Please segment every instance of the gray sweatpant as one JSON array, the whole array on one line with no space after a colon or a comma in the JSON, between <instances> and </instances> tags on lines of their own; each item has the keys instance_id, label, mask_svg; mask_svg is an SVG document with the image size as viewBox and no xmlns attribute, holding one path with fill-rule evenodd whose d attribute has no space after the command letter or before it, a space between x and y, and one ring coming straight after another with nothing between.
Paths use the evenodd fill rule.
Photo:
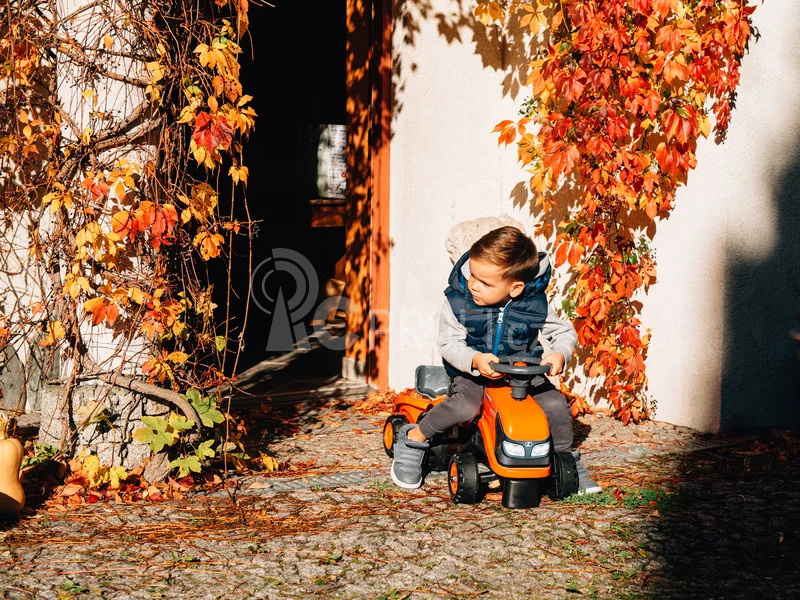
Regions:
<instances>
[{"instance_id":1,"label":"gray sweatpant","mask_svg":"<svg viewBox=\"0 0 800 600\"><path fill-rule=\"evenodd\" d=\"M432 408L425 416L419 425L420 432L429 439L436 434L444 432L454 425L470 421L480 413L486 379L480 378L459 376L453 379L450 396ZM548 419L555 451L570 451L573 441L572 416L565 397L543 376L535 376L532 380L530 391L545 413Z\"/></svg>"}]
</instances>

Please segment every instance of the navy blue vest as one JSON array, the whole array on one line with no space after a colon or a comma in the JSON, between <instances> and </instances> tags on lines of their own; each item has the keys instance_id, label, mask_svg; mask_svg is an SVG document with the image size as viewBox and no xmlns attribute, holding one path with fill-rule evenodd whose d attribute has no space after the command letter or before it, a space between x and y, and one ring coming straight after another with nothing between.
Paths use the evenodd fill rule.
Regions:
<instances>
[{"instance_id":1,"label":"navy blue vest","mask_svg":"<svg viewBox=\"0 0 800 600\"><path fill-rule=\"evenodd\" d=\"M521 294L511 300L504 306L481 306L476 304L467 286L467 280L462 271L462 267L469 258L468 251L457 261L450 274L448 287L444 292L456 318L467 330L466 344L481 353L490 352L499 357L517 354L533 354L539 345L538 335L545 322L548 310L547 299L545 292L551 276L551 267L548 265L544 273L538 275L534 280L527 282ZM443 361L446 370L451 377L464 374L448 363ZM539 253L540 263L547 256L543 253Z\"/></svg>"}]
</instances>

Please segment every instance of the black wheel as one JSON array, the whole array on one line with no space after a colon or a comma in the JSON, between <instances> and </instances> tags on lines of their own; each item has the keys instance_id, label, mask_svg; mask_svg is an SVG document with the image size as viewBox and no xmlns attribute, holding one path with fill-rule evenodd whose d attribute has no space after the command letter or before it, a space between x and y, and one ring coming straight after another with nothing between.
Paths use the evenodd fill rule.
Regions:
<instances>
[{"instance_id":1,"label":"black wheel","mask_svg":"<svg viewBox=\"0 0 800 600\"><path fill-rule=\"evenodd\" d=\"M454 503L467 504L473 504L477 503L479 499L480 483L480 477L477 460L473 454L469 453L458 453L453 455L450 459L448 470L448 485L451 497Z\"/></svg>"},{"instance_id":2,"label":"black wheel","mask_svg":"<svg viewBox=\"0 0 800 600\"><path fill-rule=\"evenodd\" d=\"M560 500L578 492L578 478L576 462L571 452L554 452L552 456L552 473L551 478L552 480L548 494L552 500Z\"/></svg>"},{"instance_id":3,"label":"black wheel","mask_svg":"<svg viewBox=\"0 0 800 600\"><path fill-rule=\"evenodd\" d=\"M386 453L390 458L393 458L393 446L398 434L400 428L404 425L408 424L408 420L404 415L396 414L395 415L391 415L386 419L383 430L383 446Z\"/></svg>"}]
</instances>

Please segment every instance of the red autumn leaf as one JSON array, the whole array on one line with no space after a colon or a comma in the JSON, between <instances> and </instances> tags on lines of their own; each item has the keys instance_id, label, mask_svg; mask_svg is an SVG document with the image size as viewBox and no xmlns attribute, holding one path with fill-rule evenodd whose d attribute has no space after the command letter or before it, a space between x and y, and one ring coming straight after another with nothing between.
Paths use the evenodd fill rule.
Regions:
<instances>
[{"instance_id":1,"label":"red autumn leaf","mask_svg":"<svg viewBox=\"0 0 800 600\"><path fill-rule=\"evenodd\" d=\"M638 328L630 323L620 323L615 330L616 335L617 335L622 343L626 346L637 348L640 346L640 340Z\"/></svg>"},{"instance_id":2,"label":"red autumn leaf","mask_svg":"<svg viewBox=\"0 0 800 600\"><path fill-rule=\"evenodd\" d=\"M216 151L219 146L227 150L233 139L233 131L224 115L211 115L207 112L203 111L198 113L195 119L195 126L193 134L193 139L197 146L204 148L210 152Z\"/></svg>"},{"instance_id":3,"label":"red autumn leaf","mask_svg":"<svg viewBox=\"0 0 800 600\"><path fill-rule=\"evenodd\" d=\"M558 179L559 176L569 174L580 157L580 153L576 146L565 144L558 141L548 144L544 149L549 153L544 156L543 162L544 166L550 169L554 179Z\"/></svg>"},{"instance_id":4,"label":"red autumn leaf","mask_svg":"<svg viewBox=\"0 0 800 600\"><path fill-rule=\"evenodd\" d=\"M625 361L624 366L625 371L628 376L632 376L636 373L644 371L645 367L644 358L639 352L635 352L630 358Z\"/></svg>"},{"instance_id":5,"label":"red autumn leaf","mask_svg":"<svg viewBox=\"0 0 800 600\"><path fill-rule=\"evenodd\" d=\"M178 215L174 206L168 204L157 207L153 211L153 221L149 231L153 246L158 250L162 244L171 237L176 223L178 219Z\"/></svg>"},{"instance_id":6,"label":"red autumn leaf","mask_svg":"<svg viewBox=\"0 0 800 600\"><path fill-rule=\"evenodd\" d=\"M503 144L507 145L513 142L516 138L517 132L515 122L507 120L498 124L493 131L496 132L500 132L498 139L498 145Z\"/></svg>"},{"instance_id":7,"label":"red autumn leaf","mask_svg":"<svg viewBox=\"0 0 800 600\"><path fill-rule=\"evenodd\" d=\"M109 303L106 312L106 322L109 326L113 326L120 314L119 307L116 303Z\"/></svg>"},{"instance_id":8,"label":"red autumn leaf","mask_svg":"<svg viewBox=\"0 0 800 600\"><path fill-rule=\"evenodd\" d=\"M582 70L577 70L574 74L567 71L561 71L554 77L557 93L568 102L576 101L581 95L585 87L583 80L586 77Z\"/></svg>"},{"instance_id":9,"label":"red autumn leaf","mask_svg":"<svg viewBox=\"0 0 800 600\"><path fill-rule=\"evenodd\" d=\"M590 347L596 344L599 340L599 332L593 319L586 319L578 318L573 323L581 345Z\"/></svg>"}]
</instances>

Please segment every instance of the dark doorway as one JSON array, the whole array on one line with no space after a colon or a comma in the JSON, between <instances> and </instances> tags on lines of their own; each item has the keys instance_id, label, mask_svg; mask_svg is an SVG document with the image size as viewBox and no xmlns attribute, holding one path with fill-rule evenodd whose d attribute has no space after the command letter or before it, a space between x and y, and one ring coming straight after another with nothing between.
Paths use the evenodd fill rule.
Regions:
<instances>
[{"instance_id":1,"label":"dark doorway","mask_svg":"<svg viewBox=\"0 0 800 600\"><path fill-rule=\"evenodd\" d=\"M249 32L242 41L241 76L244 92L253 96L252 104L258 115L254 131L244 145L244 164L250 169L246 195L251 219L258 222L257 235L252 241L253 294L262 307L251 300L237 369L239 373L280 352L266 350L273 318L279 287L287 301L296 286L294 278L282 272L266 281L256 268L279 248L298 252L308 259L320 281L320 297L324 294L326 280L337 275L337 265L345 250L344 226L337 216L343 213L343 200L321 198L317 185L317 148L320 142L320 124L339 124L344 127L346 116L346 6L344 0L270 0L274 6L251 6ZM248 240L240 235L234 242L231 275L232 290L229 303L232 328L228 338L235 341L241 331L250 279L248 265ZM211 282L215 283L214 297L222 316L227 302L225 265L219 264ZM238 191L233 212L240 221L248 219ZM298 328L309 331L313 313L311 309ZM220 197L223 215L230 209L231 198ZM234 362L229 359L225 371L230 375Z\"/></svg>"}]
</instances>

